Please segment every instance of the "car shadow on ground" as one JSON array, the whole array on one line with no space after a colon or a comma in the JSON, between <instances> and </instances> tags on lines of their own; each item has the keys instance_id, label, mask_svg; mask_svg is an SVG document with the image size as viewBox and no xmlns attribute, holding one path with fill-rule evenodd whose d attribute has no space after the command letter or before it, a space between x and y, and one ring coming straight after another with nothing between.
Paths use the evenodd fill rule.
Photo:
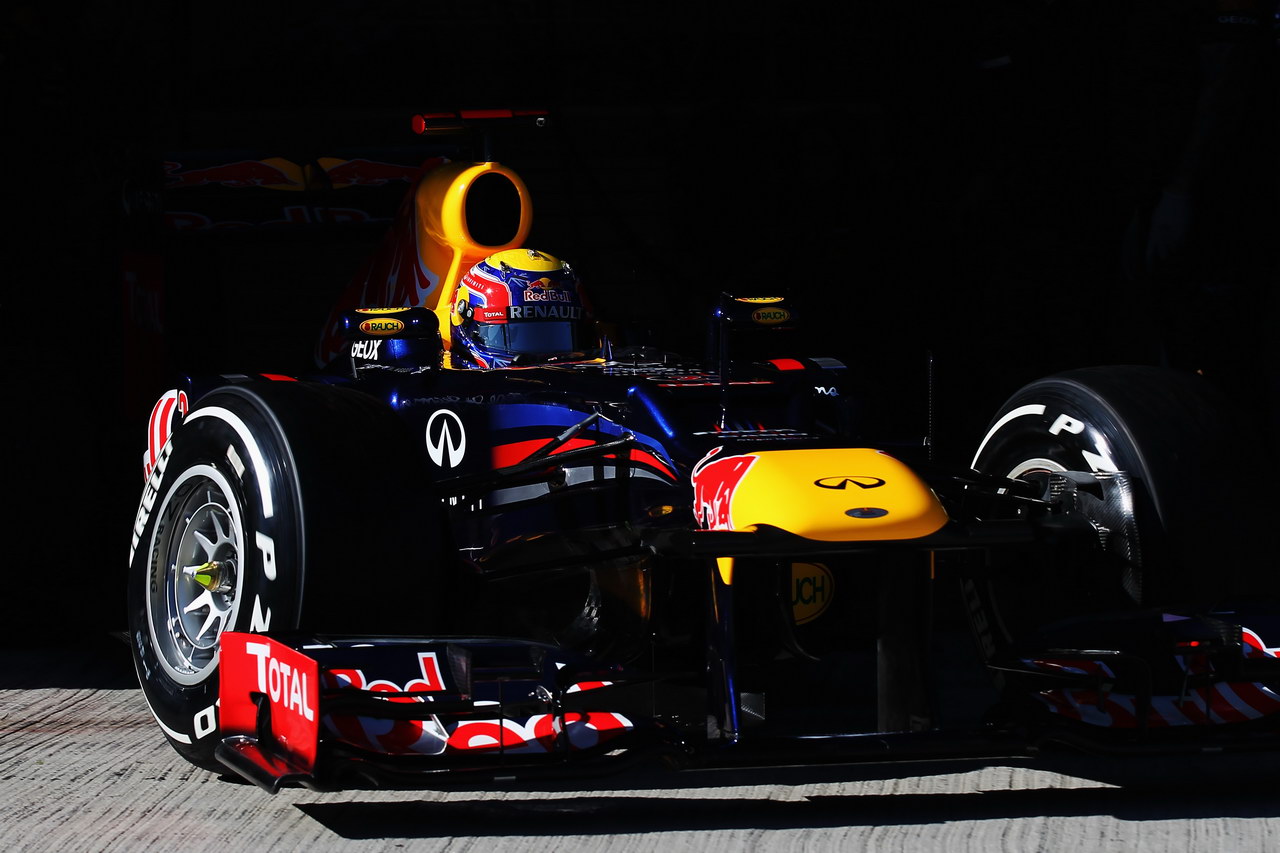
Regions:
<instances>
[{"instance_id":1,"label":"car shadow on ground","mask_svg":"<svg viewBox=\"0 0 1280 853\"><path fill-rule=\"evenodd\" d=\"M533 836L600 836L663 832L736 830L745 829L782 830L891 825L922 825L954 822L1097 816L1110 816L1122 821L1145 821L1280 817L1280 803L1267 788L1235 787L1207 792L1199 784L1188 783L1182 792L1096 788L1010 790L945 794L863 794L810 796L792 802L761 797L575 796L553 799L487 798L442 802L371 802L302 804L298 808L339 836L350 839Z\"/></svg>"}]
</instances>

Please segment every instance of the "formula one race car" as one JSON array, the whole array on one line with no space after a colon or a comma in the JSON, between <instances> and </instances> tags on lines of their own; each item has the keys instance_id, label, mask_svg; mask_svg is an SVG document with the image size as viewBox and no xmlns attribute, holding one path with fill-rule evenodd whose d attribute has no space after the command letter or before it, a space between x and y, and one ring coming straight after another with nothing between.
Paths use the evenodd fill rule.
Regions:
<instances>
[{"instance_id":1,"label":"formula one race car","mask_svg":"<svg viewBox=\"0 0 1280 853\"><path fill-rule=\"evenodd\" d=\"M287 783L319 788L596 772L656 759L683 768L1028 754L1052 746L1115 753L1273 750L1280 725L1280 621L1243 546L1258 506L1255 481L1224 458L1243 435L1224 402L1198 376L1138 366L1080 369L1028 384L996 413L969 466L941 466L921 447L874 448L856 369L793 348L800 310L786 291L724 289L709 320L709 357L697 362L650 348L619 348L601 335L572 270L555 256L523 247L531 216L526 187L512 170L486 159L438 162L415 183L385 244L334 310L318 351L325 366L312 376L240 375L191 380L163 396L153 411L129 566L130 640L147 703L172 745L193 764L238 773L272 792ZM462 126L465 116L417 116L420 132Z\"/></svg>"}]
</instances>

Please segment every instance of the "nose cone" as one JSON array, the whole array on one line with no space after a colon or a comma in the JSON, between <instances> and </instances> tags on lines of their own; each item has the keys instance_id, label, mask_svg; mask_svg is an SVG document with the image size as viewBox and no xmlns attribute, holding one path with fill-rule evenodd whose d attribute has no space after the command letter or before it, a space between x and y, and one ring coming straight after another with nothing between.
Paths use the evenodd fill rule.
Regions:
<instances>
[{"instance_id":1,"label":"nose cone","mask_svg":"<svg viewBox=\"0 0 1280 853\"><path fill-rule=\"evenodd\" d=\"M906 464L874 448L764 451L717 459L721 466L732 463L742 474L728 490L699 488L699 473L694 474L695 500L705 525L713 529L742 530L767 524L809 539L838 542L845 541L914 539L934 533L947 522L947 514L931 490Z\"/></svg>"}]
</instances>

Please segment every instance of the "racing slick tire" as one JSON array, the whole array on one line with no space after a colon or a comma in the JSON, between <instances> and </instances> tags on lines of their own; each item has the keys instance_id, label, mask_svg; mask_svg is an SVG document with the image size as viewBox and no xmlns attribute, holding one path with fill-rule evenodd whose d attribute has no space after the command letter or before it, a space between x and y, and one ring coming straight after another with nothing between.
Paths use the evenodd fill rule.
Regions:
<instances>
[{"instance_id":1,"label":"racing slick tire","mask_svg":"<svg viewBox=\"0 0 1280 853\"><path fill-rule=\"evenodd\" d=\"M265 382L219 388L200 399L160 452L147 483L134 525L128 582L130 644L143 693L156 720L176 750L194 764L217 772L224 769L216 762L219 636L224 630L286 632L296 630L345 632L420 632L431 623L434 600L405 595L405 585L439 546L431 520L433 507L414 498L427 492L416 468L417 456L399 420L381 403L350 389L293 382Z\"/></svg>"},{"instance_id":2,"label":"racing slick tire","mask_svg":"<svg viewBox=\"0 0 1280 853\"><path fill-rule=\"evenodd\" d=\"M1054 472L1125 472L1107 482L1112 510L1108 518L1092 518L1088 501L1081 504L1084 514L1107 531L1098 549L1083 558L1078 551L1015 556L1023 565L998 567L988 578L965 581L966 604L987 657L1049 622L1085 613L1163 606L1208 609L1243 596L1273 595L1275 585L1254 550L1263 508L1260 478L1242 462L1262 445L1232 402L1200 375L1150 366L1112 366L1069 371L1032 382L1009 398L993 419L973 458L972 467L983 472L1045 484Z\"/></svg>"}]
</instances>

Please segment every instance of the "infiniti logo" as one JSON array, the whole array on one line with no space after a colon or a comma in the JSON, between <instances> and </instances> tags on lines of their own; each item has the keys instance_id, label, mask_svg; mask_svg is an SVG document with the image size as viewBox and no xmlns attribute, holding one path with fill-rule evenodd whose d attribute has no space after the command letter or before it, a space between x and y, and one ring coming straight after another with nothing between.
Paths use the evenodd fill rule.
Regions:
<instances>
[{"instance_id":1,"label":"infiniti logo","mask_svg":"<svg viewBox=\"0 0 1280 853\"><path fill-rule=\"evenodd\" d=\"M466 446L466 435L461 419L453 411L441 409L432 414L426 423L425 438L429 458L437 466L453 468L460 464L465 454Z\"/></svg>"},{"instance_id":2,"label":"infiniti logo","mask_svg":"<svg viewBox=\"0 0 1280 853\"><path fill-rule=\"evenodd\" d=\"M885 480L876 477L864 475L852 475L850 476L840 476L826 477L814 481L814 485L822 488L838 490L844 490L851 484L861 489L871 489L885 485Z\"/></svg>"}]
</instances>

